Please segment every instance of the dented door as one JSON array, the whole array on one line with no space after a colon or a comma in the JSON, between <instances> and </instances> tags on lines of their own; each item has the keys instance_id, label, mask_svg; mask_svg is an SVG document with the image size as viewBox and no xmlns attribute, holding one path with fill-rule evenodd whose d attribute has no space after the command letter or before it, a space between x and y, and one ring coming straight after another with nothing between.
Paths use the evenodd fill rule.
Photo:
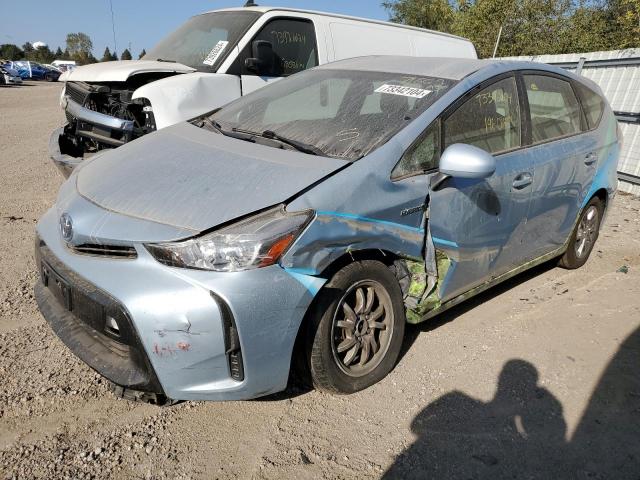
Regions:
<instances>
[{"instance_id":1,"label":"dented door","mask_svg":"<svg viewBox=\"0 0 640 480\"><path fill-rule=\"evenodd\" d=\"M531 198L531 184L533 180L532 160L522 149L522 133L521 108L514 76L509 76L489 81L488 85L465 98L443 121L444 148L455 143L467 143L483 149L496 156L496 171L490 177L482 179L450 178L430 193L429 224L434 246L441 260L445 254L449 261L447 272L438 271L438 295L441 302L448 300L519 265L528 257L526 233L527 214Z\"/></svg>"}]
</instances>

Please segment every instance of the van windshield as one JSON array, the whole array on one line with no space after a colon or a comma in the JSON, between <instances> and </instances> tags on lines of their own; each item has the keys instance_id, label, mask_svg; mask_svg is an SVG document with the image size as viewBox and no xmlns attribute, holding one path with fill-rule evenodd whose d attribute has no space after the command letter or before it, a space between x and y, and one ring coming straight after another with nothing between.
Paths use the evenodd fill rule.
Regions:
<instances>
[{"instance_id":1,"label":"van windshield","mask_svg":"<svg viewBox=\"0 0 640 480\"><path fill-rule=\"evenodd\" d=\"M271 138L280 137L310 147L326 156L353 161L363 157L384 144L394 135L422 113L457 82L447 79L379 72L323 69L315 69L300 73L272 84L235 101L213 114L210 118L226 132L251 133Z\"/></svg>"},{"instance_id":2,"label":"van windshield","mask_svg":"<svg viewBox=\"0 0 640 480\"><path fill-rule=\"evenodd\" d=\"M146 60L158 60L174 62L189 66L203 72L215 72L240 39L259 17L262 13L251 11L232 11L207 13L193 17L172 33L159 42L156 46L142 58Z\"/></svg>"}]
</instances>

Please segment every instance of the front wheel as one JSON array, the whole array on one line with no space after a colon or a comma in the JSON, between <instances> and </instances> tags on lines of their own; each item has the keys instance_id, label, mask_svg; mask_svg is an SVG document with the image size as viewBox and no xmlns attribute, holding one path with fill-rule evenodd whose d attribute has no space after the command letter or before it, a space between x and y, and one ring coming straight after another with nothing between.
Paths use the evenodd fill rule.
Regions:
<instances>
[{"instance_id":1,"label":"front wheel","mask_svg":"<svg viewBox=\"0 0 640 480\"><path fill-rule=\"evenodd\" d=\"M378 382L392 370L398 357L402 344L405 322L404 306L400 287L394 274L381 261L367 261L353 262L337 272L320 293L320 297L312 314L309 334L307 338L307 353L313 385L318 389L335 393L348 394L364 389Z\"/></svg>"},{"instance_id":2,"label":"front wheel","mask_svg":"<svg viewBox=\"0 0 640 480\"><path fill-rule=\"evenodd\" d=\"M600 198L594 197L582 211L575 228L569 241L567 250L560 260L559 266L569 269L575 269L584 265L588 259L598 237L604 208Z\"/></svg>"}]
</instances>

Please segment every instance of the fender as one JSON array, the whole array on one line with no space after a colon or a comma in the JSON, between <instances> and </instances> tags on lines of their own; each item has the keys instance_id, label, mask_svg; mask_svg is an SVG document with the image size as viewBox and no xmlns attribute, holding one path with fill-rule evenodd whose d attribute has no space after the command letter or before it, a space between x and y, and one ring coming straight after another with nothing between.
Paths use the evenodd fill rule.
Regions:
<instances>
[{"instance_id":1,"label":"fender","mask_svg":"<svg viewBox=\"0 0 640 480\"><path fill-rule=\"evenodd\" d=\"M147 84L137 89L133 94L132 99L145 98L150 101L156 123L156 128L160 129L197 117L213 110L241 96L240 77L233 75L195 72L170 77Z\"/></svg>"}]
</instances>

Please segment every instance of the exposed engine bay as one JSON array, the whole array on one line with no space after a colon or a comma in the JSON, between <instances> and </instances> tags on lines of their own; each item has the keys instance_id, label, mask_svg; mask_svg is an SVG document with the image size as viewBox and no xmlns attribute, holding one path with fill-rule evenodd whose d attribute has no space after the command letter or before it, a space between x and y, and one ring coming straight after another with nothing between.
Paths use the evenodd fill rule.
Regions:
<instances>
[{"instance_id":1,"label":"exposed engine bay","mask_svg":"<svg viewBox=\"0 0 640 480\"><path fill-rule=\"evenodd\" d=\"M156 124L150 102L144 98L132 98L135 91L145 84L175 75L174 71L161 73L141 74L131 77L125 82L112 82L88 83L77 81L68 81L63 92L62 102L68 122L64 129L64 134L59 137L60 152L77 158L91 155L101 150L120 146L134 139L156 130Z\"/></svg>"}]
</instances>

